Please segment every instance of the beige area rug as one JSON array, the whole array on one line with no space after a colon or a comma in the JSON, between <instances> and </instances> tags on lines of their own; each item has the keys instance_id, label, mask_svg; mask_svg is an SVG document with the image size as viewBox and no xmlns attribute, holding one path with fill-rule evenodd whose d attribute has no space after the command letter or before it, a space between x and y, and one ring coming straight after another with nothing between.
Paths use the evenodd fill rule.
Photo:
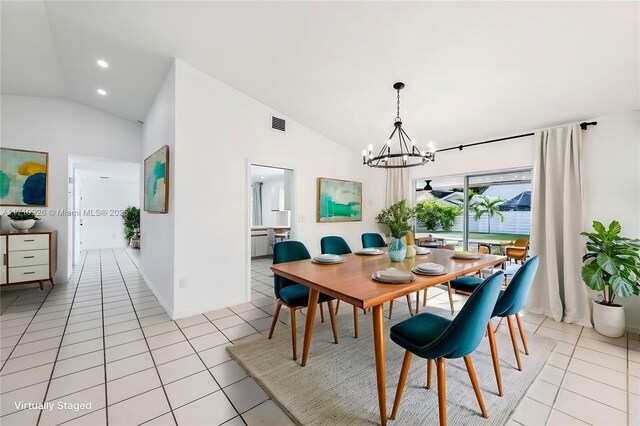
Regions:
<instances>
[{"instance_id":1,"label":"beige area rug","mask_svg":"<svg viewBox=\"0 0 640 426\"><path fill-rule=\"evenodd\" d=\"M340 344L334 345L329 321L316 324L307 367L299 365L302 353L303 321L298 333L299 360L295 363L291 357L291 336L289 326L278 324L272 341L263 336L226 348L230 354L299 425L354 425L379 424L379 419L371 318L369 315L360 317L359 339L352 338L352 324L349 316L338 316ZM476 351L471 355L488 413L489 419L482 418L463 360L446 360L448 422L452 425L503 425L514 410L545 364L556 345L555 341L539 336L527 335L530 355L521 354L523 372L515 369L515 360L509 336L498 331L496 335L501 362L504 396L499 398L492 364L488 341L485 337ZM397 419L389 425L437 425L439 421L436 372L434 367L431 390L426 389L426 361L414 355ZM389 339L389 327L406 317L385 322L386 347L387 411L390 416L404 353L404 350ZM432 308L426 310L447 316L449 312Z\"/></svg>"}]
</instances>

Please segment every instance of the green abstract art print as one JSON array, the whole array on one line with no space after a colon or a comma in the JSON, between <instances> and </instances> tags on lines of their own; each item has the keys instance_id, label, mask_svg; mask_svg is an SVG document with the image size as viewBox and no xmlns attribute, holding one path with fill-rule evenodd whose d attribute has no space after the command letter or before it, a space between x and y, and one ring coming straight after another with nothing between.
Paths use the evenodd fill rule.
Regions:
<instances>
[{"instance_id":1,"label":"green abstract art print","mask_svg":"<svg viewBox=\"0 0 640 426\"><path fill-rule=\"evenodd\" d=\"M362 183L358 182L326 178L318 178L318 203L317 222L329 222L362 221Z\"/></svg>"},{"instance_id":2,"label":"green abstract art print","mask_svg":"<svg viewBox=\"0 0 640 426\"><path fill-rule=\"evenodd\" d=\"M169 157L168 146L165 145L144 160L144 210L153 213L168 213L169 188Z\"/></svg>"}]
</instances>

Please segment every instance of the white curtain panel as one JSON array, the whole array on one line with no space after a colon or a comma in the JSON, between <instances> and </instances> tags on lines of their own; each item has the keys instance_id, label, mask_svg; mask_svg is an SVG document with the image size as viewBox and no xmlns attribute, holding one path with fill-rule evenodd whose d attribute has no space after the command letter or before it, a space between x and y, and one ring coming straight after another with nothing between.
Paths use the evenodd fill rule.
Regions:
<instances>
[{"instance_id":1,"label":"white curtain panel","mask_svg":"<svg viewBox=\"0 0 640 426\"><path fill-rule=\"evenodd\" d=\"M407 168L391 168L387 170L386 193L386 204L389 206L404 199L410 202L410 197L408 196L410 187L409 173ZM389 164L402 164L402 158L393 158L389 160Z\"/></svg>"},{"instance_id":2,"label":"white curtain panel","mask_svg":"<svg viewBox=\"0 0 640 426\"><path fill-rule=\"evenodd\" d=\"M536 132L536 162L534 167L531 238L531 254L540 256L540 265L532 287L526 307L529 311L550 316L556 320L591 327L590 314L590 304L586 287L581 278L581 258L584 253L582 237L578 234L583 230L583 204L581 167L582 145L582 131L577 123Z\"/></svg>"},{"instance_id":3,"label":"white curtain panel","mask_svg":"<svg viewBox=\"0 0 640 426\"><path fill-rule=\"evenodd\" d=\"M262 209L262 183L253 183L252 186L252 226L260 226L263 224Z\"/></svg>"}]
</instances>

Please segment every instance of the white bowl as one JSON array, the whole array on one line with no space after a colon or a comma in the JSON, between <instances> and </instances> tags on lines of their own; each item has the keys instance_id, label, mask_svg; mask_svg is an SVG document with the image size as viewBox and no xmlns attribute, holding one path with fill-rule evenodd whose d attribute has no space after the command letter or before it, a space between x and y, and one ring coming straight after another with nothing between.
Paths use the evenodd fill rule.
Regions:
<instances>
[{"instance_id":1,"label":"white bowl","mask_svg":"<svg viewBox=\"0 0 640 426\"><path fill-rule=\"evenodd\" d=\"M37 220L31 219L27 219L29 220L11 220L11 223L12 227L18 230L23 231L31 229L34 225L36 221Z\"/></svg>"}]
</instances>

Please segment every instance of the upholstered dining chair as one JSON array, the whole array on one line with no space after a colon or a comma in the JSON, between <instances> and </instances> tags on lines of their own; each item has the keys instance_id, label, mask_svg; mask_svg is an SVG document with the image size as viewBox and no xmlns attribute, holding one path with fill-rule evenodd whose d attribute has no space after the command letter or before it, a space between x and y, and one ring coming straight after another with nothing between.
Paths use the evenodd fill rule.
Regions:
<instances>
[{"instance_id":1,"label":"upholstered dining chair","mask_svg":"<svg viewBox=\"0 0 640 426\"><path fill-rule=\"evenodd\" d=\"M291 318L293 360L297 360L296 319L295 315L297 310L307 307L309 295L309 288L306 286L274 274L274 289L277 300L277 303L268 339L271 339L277 322L281 307L284 305L289 309ZM296 261L310 259L311 257L306 247L299 241L288 240L274 244L274 250L273 263L276 264ZM327 302L330 316L332 329L335 343L338 344L338 339L335 316L332 302L335 298L321 293L318 302L319 304Z\"/></svg>"},{"instance_id":2,"label":"upholstered dining chair","mask_svg":"<svg viewBox=\"0 0 640 426\"><path fill-rule=\"evenodd\" d=\"M520 238L515 240L513 246L506 247L505 253L508 261L513 260L517 262L519 259L522 263L526 260L529 242L528 238Z\"/></svg>"},{"instance_id":3,"label":"upholstered dining chair","mask_svg":"<svg viewBox=\"0 0 640 426\"><path fill-rule=\"evenodd\" d=\"M362 233L361 238L363 248L375 248L386 247L386 243L381 235L377 233Z\"/></svg>"},{"instance_id":4,"label":"upholstered dining chair","mask_svg":"<svg viewBox=\"0 0 640 426\"><path fill-rule=\"evenodd\" d=\"M431 374L434 359L437 367L438 397L440 425L447 425L446 394L445 359L463 358L483 417L488 418L470 355L482 341L486 325L489 321L499 295L503 274L500 270L484 281L469 298L457 316L452 320L430 313L421 313L395 325L391 329L390 339L405 349L405 353L393 407L391 419L395 419L401 400L413 354L427 360L427 389L431 388Z\"/></svg>"},{"instance_id":5,"label":"upholstered dining chair","mask_svg":"<svg viewBox=\"0 0 640 426\"><path fill-rule=\"evenodd\" d=\"M321 239L321 250L322 254L333 254L337 255L350 254L352 252L348 244L342 237L336 236L326 236ZM358 308L354 305L353 308L354 334L354 338L358 338ZM339 298L336 302L336 307L335 312L337 316L340 303ZM321 316L322 314L322 304L320 304L321 310Z\"/></svg>"},{"instance_id":6,"label":"upholstered dining chair","mask_svg":"<svg viewBox=\"0 0 640 426\"><path fill-rule=\"evenodd\" d=\"M509 330L517 365L518 370L522 370L520 356L512 319L511 317L515 315L520 335L524 348L525 354L529 354L528 348L519 313L523 308L525 303L539 264L539 260L538 256L534 256L525 262L525 263L515 274L509 285L500 294L492 314L492 318L497 317L506 318ZM498 352L491 320L488 322L487 330L499 394L501 396L503 395Z\"/></svg>"}]
</instances>

